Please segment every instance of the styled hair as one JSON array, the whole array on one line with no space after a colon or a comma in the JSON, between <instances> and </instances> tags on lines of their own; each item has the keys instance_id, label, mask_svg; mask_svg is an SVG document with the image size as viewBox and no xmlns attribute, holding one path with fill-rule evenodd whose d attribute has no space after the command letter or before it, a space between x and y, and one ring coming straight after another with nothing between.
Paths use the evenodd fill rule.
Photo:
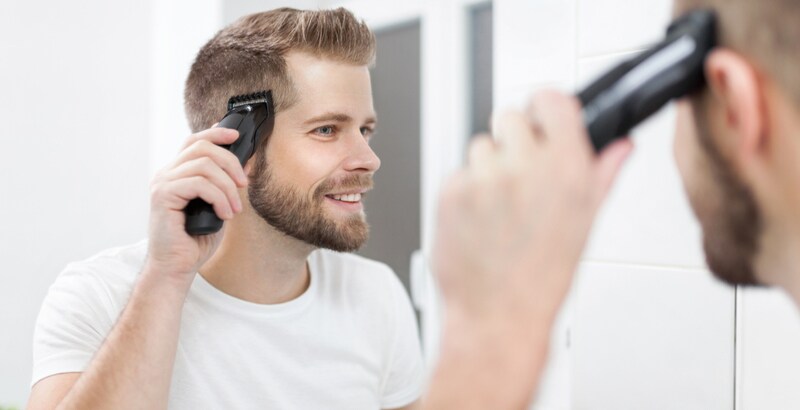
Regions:
<instances>
[{"instance_id":1,"label":"styled hair","mask_svg":"<svg viewBox=\"0 0 800 410\"><path fill-rule=\"evenodd\" d=\"M220 31L201 48L192 66L186 82L184 98L186 115L193 133L210 127L224 116L228 99L233 96L261 91L272 90L276 113L289 108L297 102L297 94L287 69L285 55L291 51L299 51L330 60L358 65L373 66L375 58L375 37L366 24L344 8L329 10L300 10L289 8L281 8L245 16Z\"/></svg>"},{"instance_id":2,"label":"styled hair","mask_svg":"<svg viewBox=\"0 0 800 410\"><path fill-rule=\"evenodd\" d=\"M719 20L719 44L732 49L747 57L762 70L767 73L793 98L796 103L800 105L800 76L797 71L800 65L800 1L795 0L678 0L676 10L680 13L699 8L715 10Z\"/></svg>"}]
</instances>

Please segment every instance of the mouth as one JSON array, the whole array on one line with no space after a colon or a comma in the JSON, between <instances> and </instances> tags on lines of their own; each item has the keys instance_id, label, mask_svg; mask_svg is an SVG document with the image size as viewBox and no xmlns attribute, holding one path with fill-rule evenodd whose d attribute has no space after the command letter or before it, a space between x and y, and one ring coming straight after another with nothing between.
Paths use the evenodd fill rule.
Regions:
<instances>
[{"instance_id":1,"label":"mouth","mask_svg":"<svg viewBox=\"0 0 800 410\"><path fill-rule=\"evenodd\" d=\"M329 202L346 211L355 212L363 210L363 205L362 200L366 193L366 190L359 190L357 191L327 194L325 196L326 202Z\"/></svg>"},{"instance_id":2,"label":"mouth","mask_svg":"<svg viewBox=\"0 0 800 410\"><path fill-rule=\"evenodd\" d=\"M361 202L362 197L362 193L359 192L355 193L332 194L324 195L328 198L338 201L350 203L354 203Z\"/></svg>"}]
</instances>

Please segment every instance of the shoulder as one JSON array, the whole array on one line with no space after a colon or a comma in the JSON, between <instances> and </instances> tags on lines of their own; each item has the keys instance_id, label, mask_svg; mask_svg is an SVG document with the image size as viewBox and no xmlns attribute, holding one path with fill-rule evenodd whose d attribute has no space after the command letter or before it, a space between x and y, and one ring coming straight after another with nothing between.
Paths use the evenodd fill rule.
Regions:
<instances>
[{"instance_id":1,"label":"shoulder","mask_svg":"<svg viewBox=\"0 0 800 410\"><path fill-rule=\"evenodd\" d=\"M36 320L33 341L33 384L52 374L83 371L112 328L127 301L146 252L146 242L107 250L86 259L68 264L49 288Z\"/></svg>"},{"instance_id":2,"label":"shoulder","mask_svg":"<svg viewBox=\"0 0 800 410\"><path fill-rule=\"evenodd\" d=\"M82 276L95 276L103 281L112 282L131 282L135 280L143 264L147 250L147 241L141 241L134 244L107 249L83 260L69 263L59 277Z\"/></svg>"},{"instance_id":3,"label":"shoulder","mask_svg":"<svg viewBox=\"0 0 800 410\"><path fill-rule=\"evenodd\" d=\"M113 310L121 309L122 300L127 298L135 282L145 258L147 249L147 241L142 241L135 244L108 249L83 260L69 263L59 275L49 289L49 296L65 295L102 301L108 309Z\"/></svg>"}]
</instances>

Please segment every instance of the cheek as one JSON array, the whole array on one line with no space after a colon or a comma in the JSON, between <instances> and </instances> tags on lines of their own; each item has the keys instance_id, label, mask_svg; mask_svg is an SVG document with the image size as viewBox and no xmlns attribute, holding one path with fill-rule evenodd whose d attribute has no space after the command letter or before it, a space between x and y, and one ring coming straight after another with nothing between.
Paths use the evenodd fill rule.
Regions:
<instances>
[{"instance_id":1,"label":"cheek","mask_svg":"<svg viewBox=\"0 0 800 410\"><path fill-rule=\"evenodd\" d=\"M677 103L676 123L673 147L673 153L676 164L685 188L689 187L694 166L695 165L697 136L690 109L689 104L684 101Z\"/></svg>"},{"instance_id":2,"label":"cheek","mask_svg":"<svg viewBox=\"0 0 800 410\"><path fill-rule=\"evenodd\" d=\"M686 102L680 102L677 107L676 128L674 139L674 154L677 167L689 202L696 216L702 220L708 212L709 203L714 195L712 194L713 186L710 186L708 179L710 178L707 158L705 157L699 144L698 133L690 105Z\"/></svg>"},{"instance_id":3,"label":"cheek","mask_svg":"<svg viewBox=\"0 0 800 410\"><path fill-rule=\"evenodd\" d=\"M274 177L278 182L293 186L303 192L312 192L321 183L331 176L336 167L336 160L324 147L320 147L318 142L299 136L294 138L282 139L276 139L274 144L270 145L267 150L267 160Z\"/></svg>"}]
</instances>

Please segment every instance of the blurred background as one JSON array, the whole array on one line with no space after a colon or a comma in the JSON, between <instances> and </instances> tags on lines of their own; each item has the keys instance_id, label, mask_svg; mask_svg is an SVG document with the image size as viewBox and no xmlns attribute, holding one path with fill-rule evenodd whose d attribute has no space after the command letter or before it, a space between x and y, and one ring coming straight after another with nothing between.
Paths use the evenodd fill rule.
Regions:
<instances>
[{"instance_id":1,"label":"blurred background","mask_svg":"<svg viewBox=\"0 0 800 410\"><path fill-rule=\"evenodd\" d=\"M282 6L301 8L347 7L373 27L378 40L378 62L371 74L380 127L373 145L383 164L366 205L373 234L362 254L389 263L407 287L420 314L424 352L430 364L435 362L440 319L435 284L426 266L435 222L436 195L444 177L460 165L470 136L487 130L492 109L521 108L530 93L545 86L572 92L610 66L658 40L670 19L670 0L541 0L323 1L186 0L126 2L45 0L33 3L4 1L0 8L0 115L3 120L0 155L0 210L7 224L0 234L0 407L24 407L29 392L32 333L38 310L50 284L68 262L83 259L103 249L131 243L147 236L149 178L173 158L189 133L182 107L183 83L197 50L219 29L243 15ZM637 147L600 215L571 294L554 333L548 372L532 406L541 409L735 409L798 408L800 392L790 383L800 366L800 319L784 295L770 291L732 289L715 282L705 270L698 227L689 212L672 159L673 112L670 107L634 132Z\"/></svg>"}]
</instances>

